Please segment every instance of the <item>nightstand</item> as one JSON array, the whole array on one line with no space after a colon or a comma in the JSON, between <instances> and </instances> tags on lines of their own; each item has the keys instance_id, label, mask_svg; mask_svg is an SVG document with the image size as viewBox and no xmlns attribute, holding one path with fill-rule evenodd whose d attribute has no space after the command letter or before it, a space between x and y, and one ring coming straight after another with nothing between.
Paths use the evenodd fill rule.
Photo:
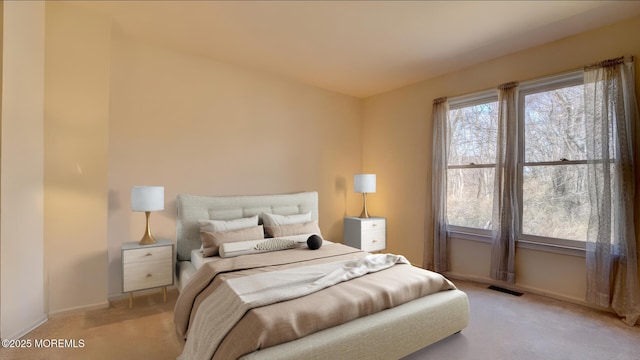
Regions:
<instances>
[{"instance_id":1,"label":"nightstand","mask_svg":"<svg viewBox=\"0 0 640 360\"><path fill-rule=\"evenodd\" d=\"M344 217L344 244L350 246L358 248L364 251L371 252L380 251L386 249L386 219L379 217L362 218L356 217Z\"/></svg>"},{"instance_id":2,"label":"nightstand","mask_svg":"<svg viewBox=\"0 0 640 360\"><path fill-rule=\"evenodd\" d=\"M162 287L164 300L166 302L166 286L173 285L173 268L174 248L172 240L162 239L153 244L147 245L141 245L136 242L127 242L122 244L121 248L122 256L123 292L129 292L129 307L131 308L133 304L133 299L132 292L140 290Z\"/></svg>"}]
</instances>

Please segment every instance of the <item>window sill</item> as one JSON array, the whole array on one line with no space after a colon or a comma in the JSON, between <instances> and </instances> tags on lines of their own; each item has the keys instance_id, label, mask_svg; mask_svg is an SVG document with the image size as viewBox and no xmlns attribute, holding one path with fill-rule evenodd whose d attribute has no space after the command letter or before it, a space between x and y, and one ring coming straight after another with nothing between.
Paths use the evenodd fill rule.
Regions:
<instances>
[{"instance_id":1,"label":"window sill","mask_svg":"<svg viewBox=\"0 0 640 360\"><path fill-rule=\"evenodd\" d=\"M585 249L575 247L525 240L517 240L517 248L546 252L579 257L585 257ZM450 238L457 239L479 242L490 244L492 243L492 239L490 235L480 234L456 230L450 230L448 233Z\"/></svg>"},{"instance_id":2,"label":"window sill","mask_svg":"<svg viewBox=\"0 0 640 360\"><path fill-rule=\"evenodd\" d=\"M536 242L529 241L523 240L519 240L516 248L521 248L526 249L546 252L579 257L585 257L585 249L567 246L552 244Z\"/></svg>"},{"instance_id":3,"label":"window sill","mask_svg":"<svg viewBox=\"0 0 640 360\"><path fill-rule=\"evenodd\" d=\"M463 230L455 229L456 230L450 229L448 232L449 237L452 238L466 240L482 242L490 244L492 243L492 239L489 233L485 234L481 234L469 231L468 232Z\"/></svg>"}]
</instances>

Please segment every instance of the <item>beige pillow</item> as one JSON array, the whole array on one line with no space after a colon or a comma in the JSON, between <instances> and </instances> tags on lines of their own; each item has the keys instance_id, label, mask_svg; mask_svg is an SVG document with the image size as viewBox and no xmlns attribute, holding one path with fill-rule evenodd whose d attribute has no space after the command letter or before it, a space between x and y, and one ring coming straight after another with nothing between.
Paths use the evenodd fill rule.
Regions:
<instances>
[{"instance_id":1,"label":"beige pillow","mask_svg":"<svg viewBox=\"0 0 640 360\"><path fill-rule=\"evenodd\" d=\"M308 234L317 234L321 236L320 230L318 226L317 220L298 224L292 224L276 226L265 226L266 233L270 236L275 237L279 237L295 235Z\"/></svg>"},{"instance_id":2,"label":"beige pillow","mask_svg":"<svg viewBox=\"0 0 640 360\"><path fill-rule=\"evenodd\" d=\"M282 215L267 213L262 213L263 224L266 226L273 226L284 225L305 223L311 221L311 211L306 213L287 215Z\"/></svg>"},{"instance_id":3,"label":"beige pillow","mask_svg":"<svg viewBox=\"0 0 640 360\"><path fill-rule=\"evenodd\" d=\"M253 227L221 232L209 232L205 231L200 233L203 249L203 257L209 257L219 255L219 247L224 243L263 239L264 237L263 225Z\"/></svg>"}]
</instances>

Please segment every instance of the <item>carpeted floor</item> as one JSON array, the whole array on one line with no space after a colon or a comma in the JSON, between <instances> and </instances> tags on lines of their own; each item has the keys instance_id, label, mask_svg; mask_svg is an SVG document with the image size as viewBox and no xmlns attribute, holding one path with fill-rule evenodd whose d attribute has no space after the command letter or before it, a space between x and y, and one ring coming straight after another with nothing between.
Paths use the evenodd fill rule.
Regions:
<instances>
[{"instance_id":1,"label":"carpeted floor","mask_svg":"<svg viewBox=\"0 0 640 360\"><path fill-rule=\"evenodd\" d=\"M469 295L471 309L470 324L462 333L454 335L405 358L405 360L431 359L446 360L501 360L573 360L631 360L640 359L640 326L628 327L611 314L530 294L519 297L487 289L486 286L468 282L456 281L457 285ZM175 359L182 349L182 344L175 333L173 322L173 306L178 295L175 290L168 292L167 302L163 304L161 292L135 297L133 310L128 308L128 300L113 303L111 308L55 317L26 336L26 340L60 339L84 341L84 348L0 349L0 359Z\"/></svg>"},{"instance_id":2,"label":"carpeted floor","mask_svg":"<svg viewBox=\"0 0 640 360\"><path fill-rule=\"evenodd\" d=\"M629 327L612 314L531 294L525 294L519 297L488 289L483 285L459 281L454 282L469 295L470 303L470 322L468 327L460 333L445 339L405 358L405 360L440 359L473 360L484 359L501 360L640 360L640 326Z\"/></svg>"}]
</instances>

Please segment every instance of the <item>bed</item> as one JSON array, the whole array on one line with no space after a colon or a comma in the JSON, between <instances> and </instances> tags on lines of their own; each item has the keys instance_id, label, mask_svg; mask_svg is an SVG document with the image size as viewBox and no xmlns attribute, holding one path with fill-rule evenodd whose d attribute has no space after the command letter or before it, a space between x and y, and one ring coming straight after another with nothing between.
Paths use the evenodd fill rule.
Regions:
<instances>
[{"instance_id":1,"label":"bed","mask_svg":"<svg viewBox=\"0 0 640 360\"><path fill-rule=\"evenodd\" d=\"M290 194L237 196L207 196L179 195L177 199L177 245L176 284L181 293L176 306L176 326L180 334L186 338L185 348L182 358L297 359L334 359L338 358L395 359L403 357L464 329L468 323L469 308L467 296L439 275L403 263L402 256L380 254L373 255L336 243L324 241L321 248L315 251L298 247L294 249L237 256L232 258L202 257L200 232L202 219L229 221L257 216L262 225L264 214L277 214L286 217L307 214L313 222L318 220L318 195L315 191ZM245 309L246 314L228 333L221 337L211 355L203 356L188 352L208 344L209 331L219 331L220 324L209 324L204 319L218 308L235 308L235 304L203 295L208 292L220 293L222 285L214 289L209 287L228 276L233 284L245 272L255 277L265 276L266 269L285 274L292 272L301 274L315 266L323 267L366 262L373 258L396 262L381 272L376 270L350 281L342 282L304 297L280 300L262 307ZM384 276L401 290L403 282L420 281L421 276L429 277L427 281L439 289L408 291L417 294L415 299L399 301L403 294L381 296L393 305L376 305L379 310L370 310L372 306L354 305L358 311L367 313L355 316L348 311L351 317L347 320L337 320L333 313L307 318L314 311L325 311L305 304L306 298L320 299L323 308L332 309L350 302L345 293L357 303L358 287L375 288ZM261 318L271 314L285 318L292 309L302 309L303 315L295 315L294 325L253 325L248 318ZM299 338L288 338L283 335L284 342L272 339L273 330L289 326L305 334ZM196 304L200 306L185 311L184 304ZM255 330L260 340L248 339ZM307 330L302 324L311 324Z\"/></svg>"}]
</instances>

